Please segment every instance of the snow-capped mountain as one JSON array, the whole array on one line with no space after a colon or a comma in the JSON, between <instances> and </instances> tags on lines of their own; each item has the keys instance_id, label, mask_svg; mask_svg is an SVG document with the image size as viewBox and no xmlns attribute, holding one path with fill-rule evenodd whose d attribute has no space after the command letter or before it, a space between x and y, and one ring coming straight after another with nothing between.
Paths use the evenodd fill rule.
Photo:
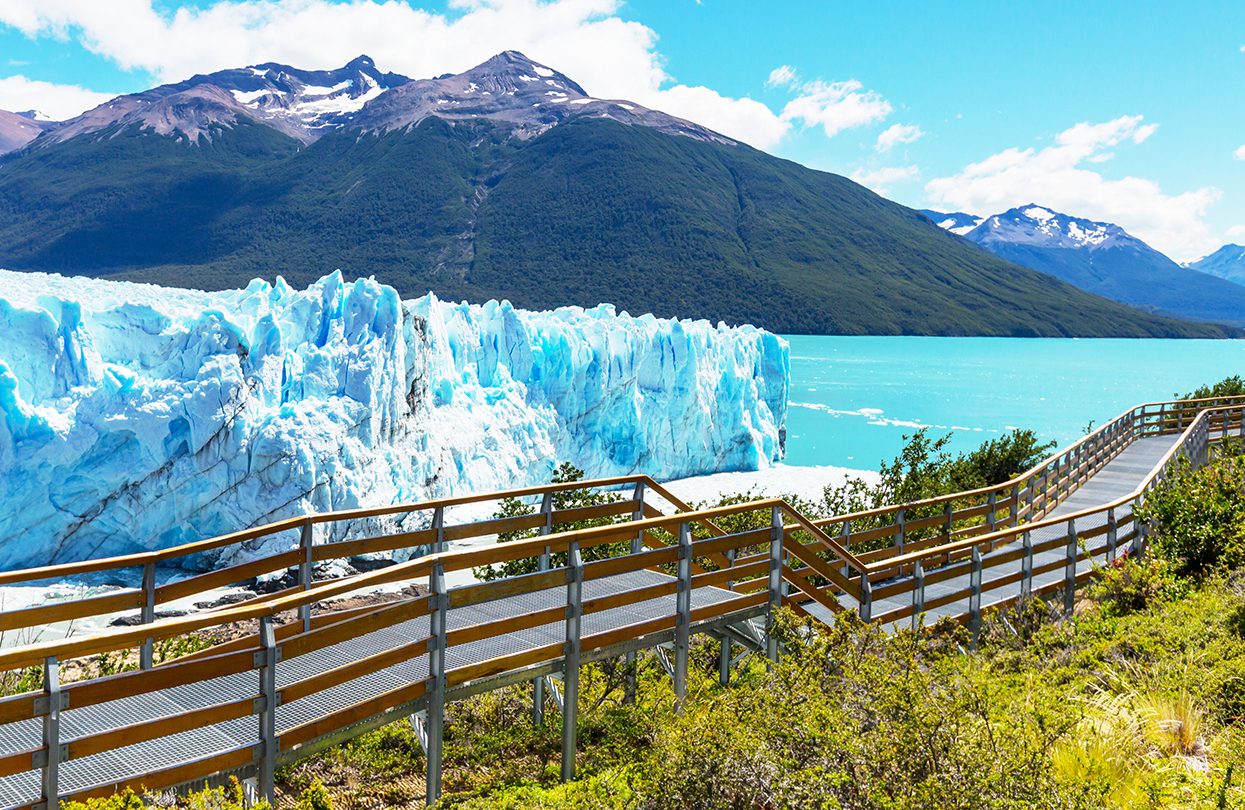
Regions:
<instances>
[{"instance_id":1,"label":"snow-capped mountain","mask_svg":"<svg viewBox=\"0 0 1245 810\"><path fill-rule=\"evenodd\" d=\"M452 120L486 119L510 124L513 133L520 137L533 137L570 118L577 117L605 118L707 141L730 144L732 140L699 125L631 102L593 98L579 85L561 73L531 60L517 51L506 51L461 74L409 82L378 98L360 111L353 124L366 130L390 131L409 127L429 117Z\"/></svg>"},{"instance_id":2,"label":"snow-capped mountain","mask_svg":"<svg viewBox=\"0 0 1245 810\"><path fill-rule=\"evenodd\" d=\"M942 213L926 209L920 209L921 213L935 222L939 227L961 236L966 234L982 222L982 217L960 212Z\"/></svg>"},{"instance_id":3,"label":"snow-capped mountain","mask_svg":"<svg viewBox=\"0 0 1245 810\"><path fill-rule=\"evenodd\" d=\"M733 141L696 124L629 102L593 98L569 78L514 51L507 51L466 72L417 81L396 73L382 72L364 55L333 71L308 71L272 62L203 75L136 94L121 96L51 129L34 147L46 146L91 133L113 134L132 125L154 134L184 138L189 143L211 140L213 127L233 128L240 122L258 123L309 144L328 131L347 128L386 132L410 127L431 116L449 120L486 119L509 125L516 136L530 139L572 116L606 118L703 140L728 143Z\"/></svg>"},{"instance_id":4,"label":"snow-capped mountain","mask_svg":"<svg viewBox=\"0 0 1245 810\"><path fill-rule=\"evenodd\" d=\"M390 89L410 81L406 76L378 71L371 59L362 55L339 69L325 71L303 70L272 62L196 76L182 82L161 86L136 94L120 96L52 129L35 147L63 142L81 135L99 132L111 133L131 125L161 135L181 136L193 143L210 138L213 125L234 126L240 119L262 124L305 142L313 141L320 133L347 123L364 105Z\"/></svg>"},{"instance_id":5,"label":"snow-capped mountain","mask_svg":"<svg viewBox=\"0 0 1245 810\"><path fill-rule=\"evenodd\" d=\"M16 112L11 112L0 110L0 155L18 150L34 139L53 123L49 118L36 111Z\"/></svg>"},{"instance_id":6,"label":"snow-capped mountain","mask_svg":"<svg viewBox=\"0 0 1245 810\"><path fill-rule=\"evenodd\" d=\"M1233 244L1227 244L1205 257L1197 261L1184 264L1187 268L1228 280L1238 284L1245 285L1245 246Z\"/></svg>"},{"instance_id":7,"label":"snow-capped mountain","mask_svg":"<svg viewBox=\"0 0 1245 810\"><path fill-rule=\"evenodd\" d=\"M929 210L921 212L939 225L1010 261L1046 273L1094 293L1141 308L1197 319L1237 324L1245 323L1245 289L1195 268L1183 267L1117 225L1068 215L1038 204L1028 204L994 215L977 218L967 214L945 214ZM968 227L974 218L978 223Z\"/></svg>"}]
</instances>

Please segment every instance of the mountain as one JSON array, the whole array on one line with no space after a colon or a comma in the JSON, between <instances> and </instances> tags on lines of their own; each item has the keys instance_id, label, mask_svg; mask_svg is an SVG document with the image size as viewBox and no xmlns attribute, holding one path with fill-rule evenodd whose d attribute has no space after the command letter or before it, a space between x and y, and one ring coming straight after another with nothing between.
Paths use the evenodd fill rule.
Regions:
<instances>
[{"instance_id":1,"label":"mountain","mask_svg":"<svg viewBox=\"0 0 1245 810\"><path fill-rule=\"evenodd\" d=\"M54 123L34 111L17 113L0 110L0 155L18 150L33 140Z\"/></svg>"},{"instance_id":2,"label":"mountain","mask_svg":"<svg viewBox=\"0 0 1245 810\"><path fill-rule=\"evenodd\" d=\"M1245 286L1245 246L1233 244L1227 244L1211 254L1195 262L1188 263L1183 266L1192 270L1218 277Z\"/></svg>"},{"instance_id":3,"label":"mountain","mask_svg":"<svg viewBox=\"0 0 1245 810\"><path fill-rule=\"evenodd\" d=\"M264 125L303 142L313 141L319 134L347 122L365 104L390 89L410 81L406 76L378 71L369 57L361 56L339 69L328 71L306 71L273 62L197 76L180 83L165 85L137 94L121 96L62 124L31 146L36 150L85 136L108 137L131 128L195 142L211 138L215 129L246 121Z\"/></svg>"},{"instance_id":4,"label":"mountain","mask_svg":"<svg viewBox=\"0 0 1245 810\"><path fill-rule=\"evenodd\" d=\"M954 234L962 236L981 224L983 218L978 216L960 212L948 213L941 213L921 208L920 213L931 219L940 227Z\"/></svg>"},{"instance_id":5,"label":"mountain","mask_svg":"<svg viewBox=\"0 0 1245 810\"><path fill-rule=\"evenodd\" d=\"M352 276L374 275L406 296L433 291L449 300L503 298L530 310L612 302L625 311L753 324L792 333L1185 336L1222 336L1230 330L1140 313L998 259L845 178L772 157L704 127L630 102L594 98L566 75L508 51L464 73L417 81L379 71L365 56L336 71L304 71L273 63L211 74L116 99L50 130L0 163L0 267L117 277L209 289L235 288L258 274L304 285L337 268Z\"/></svg>"},{"instance_id":6,"label":"mountain","mask_svg":"<svg viewBox=\"0 0 1245 810\"><path fill-rule=\"evenodd\" d=\"M921 212L941 227L957 233L1001 258L1048 274L1093 293L1151 312L1163 313L1189 319L1234 324L1245 324L1245 289L1194 268L1183 267L1116 225L1070 216L1032 203L980 219L970 228L971 215Z\"/></svg>"}]
</instances>

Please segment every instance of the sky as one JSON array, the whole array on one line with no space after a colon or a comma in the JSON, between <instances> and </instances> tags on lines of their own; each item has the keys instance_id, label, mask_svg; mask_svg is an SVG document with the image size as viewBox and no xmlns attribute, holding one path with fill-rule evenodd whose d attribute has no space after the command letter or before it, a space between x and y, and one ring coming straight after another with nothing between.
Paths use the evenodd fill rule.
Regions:
<instances>
[{"instance_id":1,"label":"sky","mask_svg":"<svg viewBox=\"0 0 1245 810\"><path fill-rule=\"evenodd\" d=\"M365 52L383 68L419 78L464 70L510 48L569 75L596 97L630 99L701 123L780 157L847 176L906 206L988 215L1033 202L1069 214L1113 222L1179 261L1199 258L1227 242L1245 243L1245 2L1237 0L1015 4L963 0L957 3L863 0L447 0L0 0L0 110L38 109L56 118L70 117L114 96L200 73L272 60L305 68L334 68Z\"/></svg>"}]
</instances>

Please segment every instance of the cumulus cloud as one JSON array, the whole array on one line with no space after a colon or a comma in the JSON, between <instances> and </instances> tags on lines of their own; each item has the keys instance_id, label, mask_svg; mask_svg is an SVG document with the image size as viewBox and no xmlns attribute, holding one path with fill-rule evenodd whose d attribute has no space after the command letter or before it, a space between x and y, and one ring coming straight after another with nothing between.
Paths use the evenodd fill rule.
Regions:
<instances>
[{"instance_id":1,"label":"cumulus cloud","mask_svg":"<svg viewBox=\"0 0 1245 810\"><path fill-rule=\"evenodd\" d=\"M771 71L766 81L766 85L772 87L780 87L792 85L796 83L798 79L795 69L785 64Z\"/></svg>"},{"instance_id":2,"label":"cumulus cloud","mask_svg":"<svg viewBox=\"0 0 1245 810\"><path fill-rule=\"evenodd\" d=\"M920 172L917 166L910 165L901 167L886 167L869 170L864 169L858 170L851 175L851 179L884 196L888 194L891 186L900 182L915 180L919 178Z\"/></svg>"},{"instance_id":3,"label":"cumulus cloud","mask_svg":"<svg viewBox=\"0 0 1245 810\"><path fill-rule=\"evenodd\" d=\"M781 116L784 121L798 121L807 126L821 126L828 138L845 130L874 123L885 119L892 111L892 105L879 94L870 90L865 90L859 81L853 80L833 82L815 81L806 83L801 86L799 95L784 106Z\"/></svg>"},{"instance_id":4,"label":"cumulus cloud","mask_svg":"<svg viewBox=\"0 0 1245 810\"><path fill-rule=\"evenodd\" d=\"M79 86L52 83L30 79L21 75L0 78L0 109L18 112L37 110L56 120L67 119L96 106L111 98L110 94L95 92Z\"/></svg>"},{"instance_id":5,"label":"cumulus cloud","mask_svg":"<svg viewBox=\"0 0 1245 810\"><path fill-rule=\"evenodd\" d=\"M1236 149L1233 153L1234 159L1245 161L1245 144Z\"/></svg>"},{"instance_id":6,"label":"cumulus cloud","mask_svg":"<svg viewBox=\"0 0 1245 810\"><path fill-rule=\"evenodd\" d=\"M879 152L887 153L897 145L913 143L925 134L919 126L913 125L894 124L886 129L878 136L875 149Z\"/></svg>"},{"instance_id":7,"label":"cumulus cloud","mask_svg":"<svg viewBox=\"0 0 1245 810\"><path fill-rule=\"evenodd\" d=\"M791 126L763 103L725 96L708 88L679 84L665 71L652 28L616 16L622 0L452 0L448 14L417 9L410 0L217 0L201 7L184 7L170 13L154 0L111 0L107 3L76 0L6 0L0 4L0 21L32 37L70 38L125 69L146 71L160 82L178 81L195 74L272 60L307 68L334 68L365 52L383 68L420 78L465 70L503 50L515 49L574 78L594 96L626 99L691 119L760 148L774 147Z\"/></svg>"},{"instance_id":8,"label":"cumulus cloud","mask_svg":"<svg viewBox=\"0 0 1245 810\"><path fill-rule=\"evenodd\" d=\"M1157 129L1157 125L1143 123L1143 116L1124 116L1102 123L1082 122L1057 134L1052 144L1043 148L1009 148L967 166L954 175L933 179L924 186L932 207L987 215L1033 201L1071 214L1115 223L1176 260L1187 260L1208 253L1218 245L1203 217L1221 193L1212 186L1177 194L1167 194L1152 180L1129 176L1111 180L1095 168L1110 161L1117 147L1144 143Z\"/></svg>"}]
</instances>

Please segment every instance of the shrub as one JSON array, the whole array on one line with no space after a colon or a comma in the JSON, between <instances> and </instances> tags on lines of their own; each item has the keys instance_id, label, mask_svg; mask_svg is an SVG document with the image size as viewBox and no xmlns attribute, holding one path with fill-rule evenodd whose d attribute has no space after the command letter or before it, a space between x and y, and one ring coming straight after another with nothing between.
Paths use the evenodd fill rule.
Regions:
<instances>
[{"instance_id":1,"label":"shrub","mask_svg":"<svg viewBox=\"0 0 1245 810\"><path fill-rule=\"evenodd\" d=\"M1195 470L1183 459L1177 462L1168 480L1153 490L1137 513L1139 520L1149 521L1154 530L1151 542L1152 552L1170 561L1177 576L1201 576L1216 570L1228 570L1245 564L1245 455L1220 455L1207 465Z\"/></svg>"},{"instance_id":2,"label":"shrub","mask_svg":"<svg viewBox=\"0 0 1245 810\"><path fill-rule=\"evenodd\" d=\"M1180 582L1172 575L1170 565L1165 559L1152 556L1140 560L1124 557L1117 558L1112 564L1100 570L1100 576L1089 586L1088 596L1099 603L1105 612L1112 615L1124 615L1145 609L1161 599L1178 596L1181 590Z\"/></svg>"}]
</instances>

